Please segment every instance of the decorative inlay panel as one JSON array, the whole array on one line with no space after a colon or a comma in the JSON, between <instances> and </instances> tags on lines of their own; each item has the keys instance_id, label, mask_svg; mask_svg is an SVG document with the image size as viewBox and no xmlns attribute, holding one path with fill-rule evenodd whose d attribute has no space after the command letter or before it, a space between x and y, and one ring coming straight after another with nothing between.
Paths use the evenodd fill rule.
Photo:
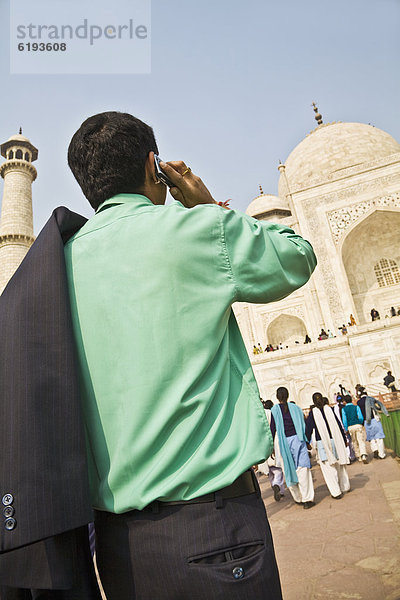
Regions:
<instances>
[{"instance_id":1,"label":"decorative inlay panel","mask_svg":"<svg viewBox=\"0 0 400 600\"><path fill-rule=\"evenodd\" d=\"M396 193L389 196L385 196L378 198L366 200L352 205L328 212L327 215L329 224L335 244L338 244L347 228L355 222L361 219L368 212L375 208L400 208L400 193Z\"/></svg>"}]
</instances>

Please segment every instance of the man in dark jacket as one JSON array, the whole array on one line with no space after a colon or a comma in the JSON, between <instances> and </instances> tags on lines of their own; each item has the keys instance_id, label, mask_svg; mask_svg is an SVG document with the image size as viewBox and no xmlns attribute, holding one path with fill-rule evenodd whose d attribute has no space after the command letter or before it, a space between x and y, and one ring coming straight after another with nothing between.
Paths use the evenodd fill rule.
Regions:
<instances>
[{"instance_id":1,"label":"man in dark jacket","mask_svg":"<svg viewBox=\"0 0 400 600\"><path fill-rule=\"evenodd\" d=\"M394 392L398 391L395 385L395 377L393 376L391 371L388 371L386 376L385 376L383 381L384 385L388 388L390 392Z\"/></svg>"}]
</instances>

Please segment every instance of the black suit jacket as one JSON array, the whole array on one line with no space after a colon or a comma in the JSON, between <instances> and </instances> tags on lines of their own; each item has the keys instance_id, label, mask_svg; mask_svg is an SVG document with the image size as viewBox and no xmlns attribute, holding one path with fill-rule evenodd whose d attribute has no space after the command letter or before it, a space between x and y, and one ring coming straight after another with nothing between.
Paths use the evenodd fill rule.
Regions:
<instances>
[{"instance_id":1,"label":"black suit jacket","mask_svg":"<svg viewBox=\"0 0 400 600\"><path fill-rule=\"evenodd\" d=\"M0 297L0 553L8 552L80 527L93 520L89 491L84 430L80 403L78 375L71 321L63 245L86 222L85 218L61 207L55 210ZM0 562L0 584L3 569Z\"/></svg>"}]
</instances>

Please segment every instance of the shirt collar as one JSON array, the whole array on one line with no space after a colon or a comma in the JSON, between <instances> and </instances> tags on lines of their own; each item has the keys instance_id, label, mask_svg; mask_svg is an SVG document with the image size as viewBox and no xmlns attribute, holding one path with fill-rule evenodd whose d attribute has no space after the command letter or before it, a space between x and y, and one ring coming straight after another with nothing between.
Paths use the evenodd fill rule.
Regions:
<instances>
[{"instance_id":1,"label":"shirt collar","mask_svg":"<svg viewBox=\"0 0 400 600\"><path fill-rule=\"evenodd\" d=\"M144 195L138 194L122 193L114 196L106 200L101 204L99 206L96 211L96 214L100 212L104 209L110 206L134 202L138 203L142 203L146 204L153 205L152 201Z\"/></svg>"}]
</instances>

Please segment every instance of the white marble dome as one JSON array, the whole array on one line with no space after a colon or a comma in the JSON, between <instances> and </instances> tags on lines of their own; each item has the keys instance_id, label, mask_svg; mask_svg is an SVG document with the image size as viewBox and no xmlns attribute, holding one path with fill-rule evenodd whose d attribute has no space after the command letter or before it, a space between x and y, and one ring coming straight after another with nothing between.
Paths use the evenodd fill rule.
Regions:
<instances>
[{"instance_id":1,"label":"white marble dome","mask_svg":"<svg viewBox=\"0 0 400 600\"><path fill-rule=\"evenodd\" d=\"M30 143L30 140L21 134L15 134L8 139L7 142L15 141L16 142L26 142Z\"/></svg>"},{"instance_id":2,"label":"white marble dome","mask_svg":"<svg viewBox=\"0 0 400 600\"><path fill-rule=\"evenodd\" d=\"M285 162L285 170L288 183L291 189L310 182L316 178L330 177L335 173L340 174L341 170L368 162L400 152L400 144L390 135L384 131L370 125L359 123L347 123L337 122L329 124L320 125L295 147ZM279 185L279 194L285 196L285 186L281 175Z\"/></svg>"},{"instance_id":3,"label":"white marble dome","mask_svg":"<svg viewBox=\"0 0 400 600\"><path fill-rule=\"evenodd\" d=\"M281 210L288 211L289 207L286 201L279 197L271 194L261 194L252 201L249 205L246 210L246 214L255 218L260 218L263 214L268 213L274 210Z\"/></svg>"}]
</instances>

